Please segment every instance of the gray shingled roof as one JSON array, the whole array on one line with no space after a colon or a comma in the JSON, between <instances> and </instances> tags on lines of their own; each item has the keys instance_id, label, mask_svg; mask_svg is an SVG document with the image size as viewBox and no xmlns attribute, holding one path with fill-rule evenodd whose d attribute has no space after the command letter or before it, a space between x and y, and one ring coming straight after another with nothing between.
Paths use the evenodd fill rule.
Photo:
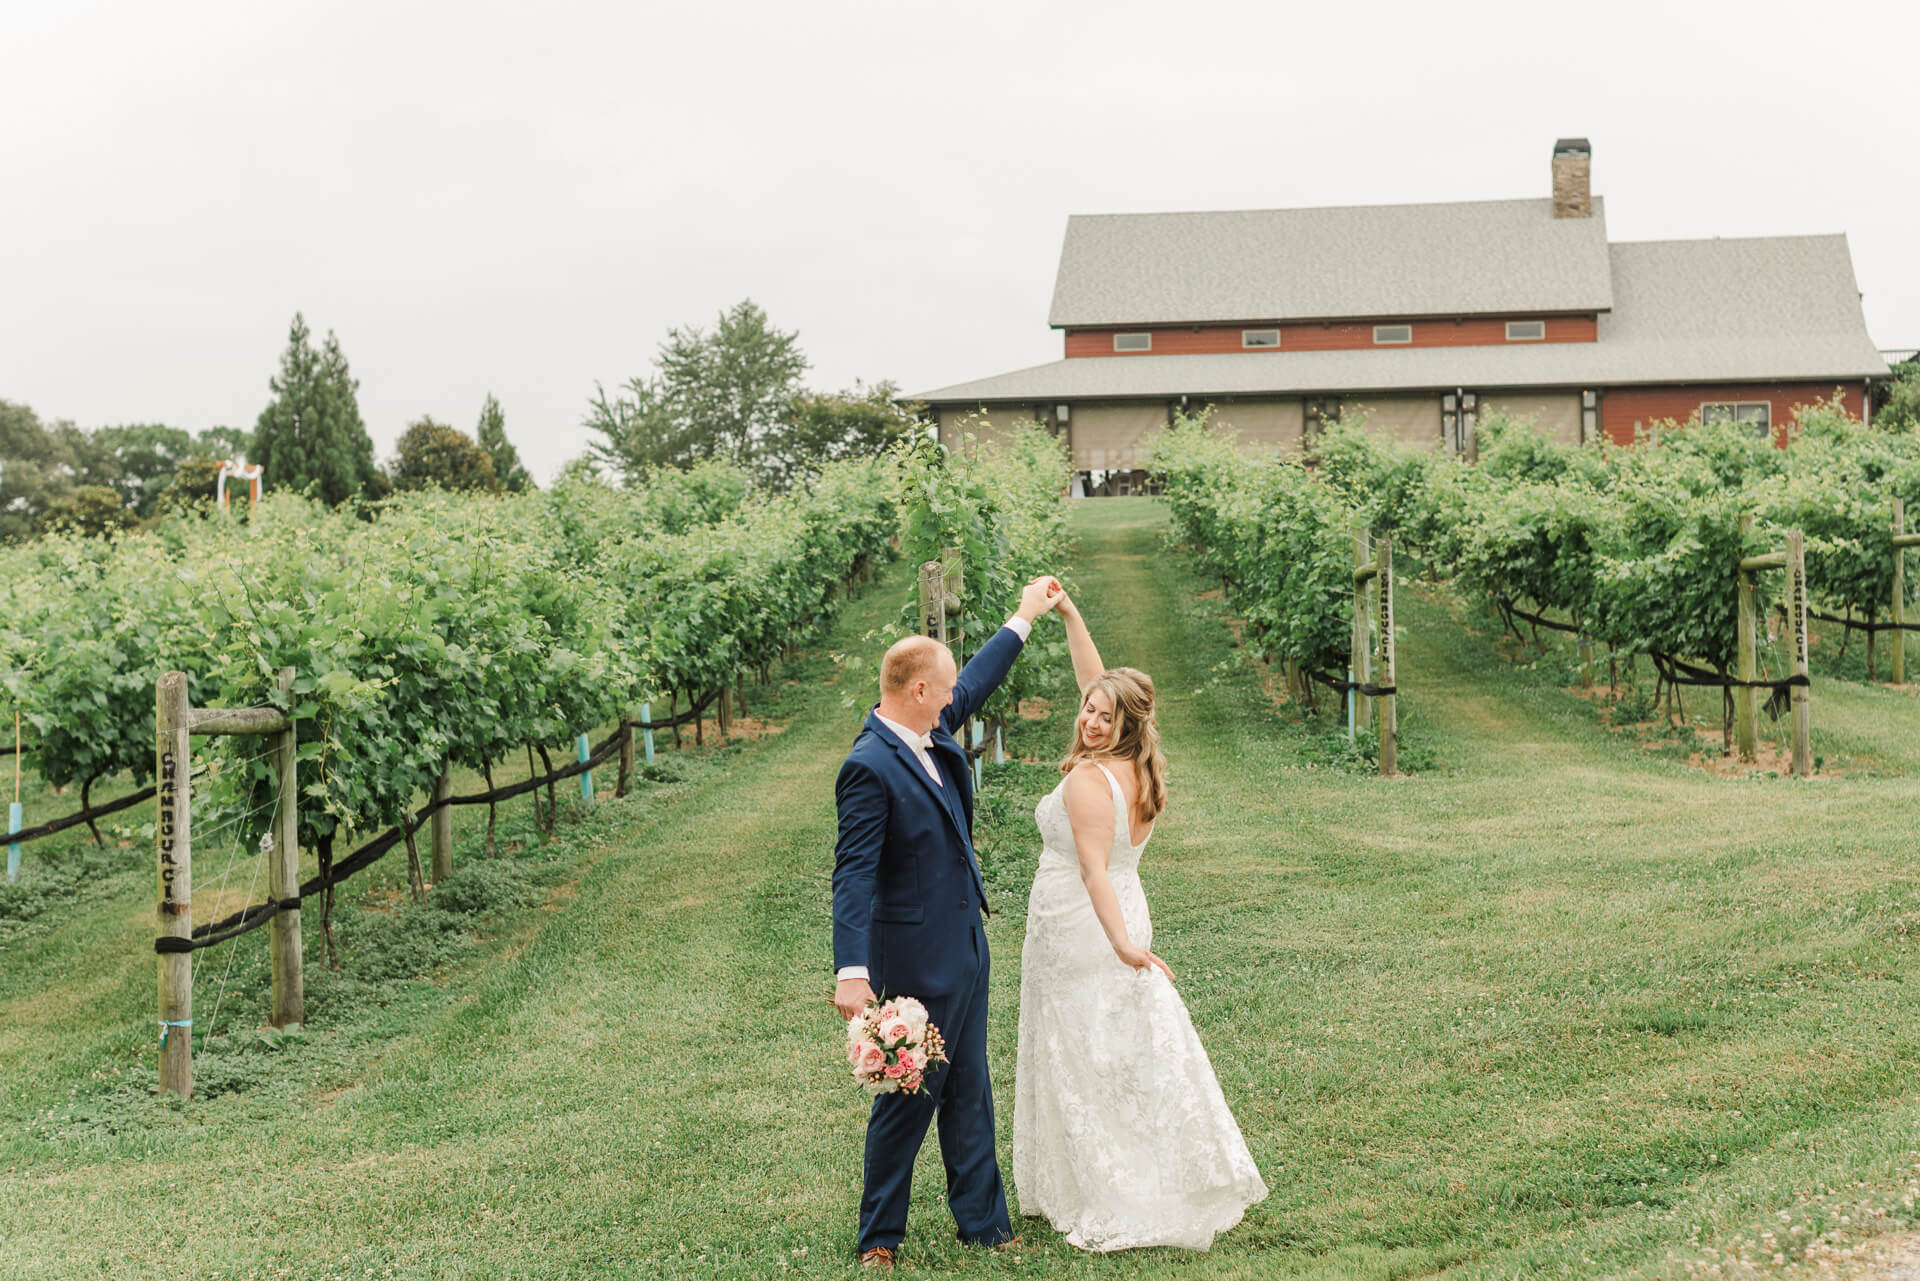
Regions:
<instances>
[{"instance_id":1,"label":"gray shingled roof","mask_svg":"<svg viewBox=\"0 0 1920 1281\"><path fill-rule=\"evenodd\" d=\"M1455 347L1074 358L917 394L912 398L936 404L1119 397L1487 388L1620 386L1630 384L1880 378L1891 372L1866 332L1846 237L1831 236L1627 243L1609 247L1615 310L1600 317L1598 342Z\"/></svg>"},{"instance_id":2,"label":"gray shingled roof","mask_svg":"<svg viewBox=\"0 0 1920 1281\"><path fill-rule=\"evenodd\" d=\"M1591 218L1555 219L1550 199L1283 210L1075 216L1068 221L1050 314L1053 327L1273 320L1604 311L1613 306L1603 202L1595 197Z\"/></svg>"}]
</instances>

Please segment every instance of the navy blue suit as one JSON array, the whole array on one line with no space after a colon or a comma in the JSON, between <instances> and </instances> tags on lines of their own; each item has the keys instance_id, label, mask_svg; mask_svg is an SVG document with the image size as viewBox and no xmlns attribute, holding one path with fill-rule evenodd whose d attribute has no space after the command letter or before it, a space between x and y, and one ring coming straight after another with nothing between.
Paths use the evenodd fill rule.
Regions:
<instances>
[{"instance_id":1,"label":"navy blue suit","mask_svg":"<svg viewBox=\"0 0 1920 1281\"><path fill-rule=\"evenodd\" d=\"M986 1055L989 959L982 919L984 889L971 841L972 781L965 754L953 736L1003 681L1024 644L1017 632L1003 626L960 672L949 704L932 734L931 755L945 784L937 786L908 746L871 714L839 773L836 790L839 823L833 886L834 967L866 965L877 994L920 998L944 1038L950 1063L929 1073L920 1093L877 1096L867 1130L858 1248L896 1247L904 1236L914 1161L935 1114L948 1184L948 1201L962 1241L993 1244L1013 1236L995 1150L995 1124Z\"/></svg>"}]
</instances>

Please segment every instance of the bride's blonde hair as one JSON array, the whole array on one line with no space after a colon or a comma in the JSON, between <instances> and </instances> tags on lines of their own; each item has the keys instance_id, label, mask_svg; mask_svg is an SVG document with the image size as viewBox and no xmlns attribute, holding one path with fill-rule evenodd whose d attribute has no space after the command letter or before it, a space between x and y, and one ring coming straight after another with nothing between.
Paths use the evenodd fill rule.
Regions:
<instances>
[{"instance_id":1,"label":"bride's blonde hair","mask_svg":"<svg viewBox=\"0 0 1920 1281\"><path fill-rule=\"evenodd\" d=\"M1078 707L1074 718L1072 747L1059 766L1064 775L1084 761L1118 760L1132 764L1138 784L1137 807L1143 820L1151 823L1166 806L1166 764L1154 715L1155 695L1152 680L1138 669L1123 667L1106 670L1092 680L1082 693L1082 706L1095 688L1105 691L1112 706L1112 725L1107 746L1095 751L1084 746L1078 727Z\"/></svg>"}]
</instances>

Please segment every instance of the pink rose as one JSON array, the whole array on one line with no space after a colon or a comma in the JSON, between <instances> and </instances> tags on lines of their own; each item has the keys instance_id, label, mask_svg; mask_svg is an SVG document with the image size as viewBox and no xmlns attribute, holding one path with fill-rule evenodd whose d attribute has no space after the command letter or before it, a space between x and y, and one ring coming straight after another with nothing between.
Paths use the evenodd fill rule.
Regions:
<instances>
[{"instance_id":1,"label":"pink rose","mask_svg":"<svg viewBox=\"0 0 1920 1281\"><path fill-rule=\"evenodd\" d=\"M914 1092L920 1088L924 1074L918 1072L914 1072L900 1079L900 1087L905 1092Z\"/></svg>"},{"instance_id":2,"label":"pink rose","mask_svg":"<svg viewBox=\"0 0 1920 1281\"><path fill-rule=\"evenodd\" d=\"M911 1037L911 1029L906 1021L897 1016L883 1024L881 1029L882 1039L890 1044L904 1042Z\"/></svg>"},{"instance_id":3,"label":"pink rose","mask_svg":"<svg viewBox=\"0 0 1920 1281\"><path fill-rule=\"evenodd\" d=\"M907 1070L899 1062L885 1066L884 1075L889 1079L898 1080L908 1075Z\"/></svg>"},{"instance_id":4,"label":"pink rose","mask_svg":"<svg viewBox=\"0 0 1920 1281\"><path fill-rule=\"evenodd\" d=\"M875 1045L869 1043L860 1047L859 1066L861 1070L870 1073L878 1072L886 1063L886 1057L885 1052Z\"/></svg>"},{"instance_id":5,"label":"pink rose","mask_svg":"<svg viewBox=\"0 0 1920 1281\"><path fill-rule=\"evenodd\" d=\"M899 1065L909 1074L915 1073L924 1067L924 1062L916 1051L908 1049L899 1051L897 1058Z\"/></svg>"}]
</instances>

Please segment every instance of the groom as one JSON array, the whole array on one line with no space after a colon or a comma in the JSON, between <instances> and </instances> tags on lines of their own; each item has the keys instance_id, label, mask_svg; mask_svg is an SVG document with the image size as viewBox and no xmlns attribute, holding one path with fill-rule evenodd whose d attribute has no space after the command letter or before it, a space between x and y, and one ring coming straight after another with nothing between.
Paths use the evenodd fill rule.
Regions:
<instances>
[{"instance_id":1,"label":"groom","mask_svg":"<svg viewBox=\"0 0 1920 1281\"><path fill-rule=\"evenodd\" d=\"M1056 579L1042 576L1026 586L1018 610L959 673L948 648L922 635L903 639L889 649L880 668L881 697L837 776L838 834L833 885L834 1004L844 1018L855 1016L879 991L921 999L945 1041L949 1064L929 1072L919 1093L876 1096L867 1129L858 1247L863 1265L890 1268L905 1231L914 1161L936 1112L951 1211L963 1242L997 1246L1013 1237L995 1150L995 1127L986 1055L989 957L981 916L987 904L971 840L973 794L966 756L953 736L1007 677L1037 618L1065 597Z\"/></svg>"}]
</instances>

